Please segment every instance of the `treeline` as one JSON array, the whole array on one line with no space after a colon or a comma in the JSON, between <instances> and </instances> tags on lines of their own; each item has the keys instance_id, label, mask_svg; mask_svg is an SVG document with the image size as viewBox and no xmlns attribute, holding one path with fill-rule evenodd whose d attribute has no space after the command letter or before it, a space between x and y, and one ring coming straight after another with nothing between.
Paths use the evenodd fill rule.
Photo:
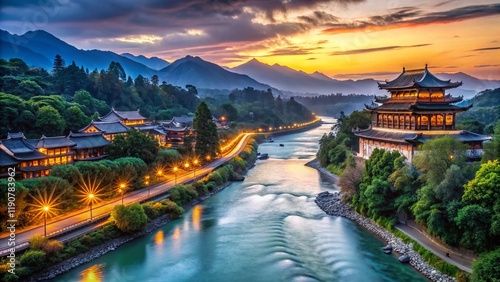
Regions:
<instances>
[{"instance_id":1,"label":"treeline","mask_svg":"<svg viewBox=\"0 0 500 282\"><path fill-rule=\"evenodd\" d=\"M463 101L463 102L459 104L463 106L473 104L473 107L467 111L457 115L457 129L463 129L482 134L493 134L494 130L495 124L500 118L500 88L492 90L486 90L479 93L476 96L470 100Z\"/></svg>"},{"instance_id":2,"label":"treeline","mask_svg":"<svg viewBox=\"0 0 500 282\"><path fill-rule=\"evenodd\" d=\"M349 114L354 111L364 109L364 104L371 104L374 100L374 96L368 95L358 95L352 94L346 95L338 94L323 95L313 96L314 97L306 96L295 96L295 100L302 104L308 108L312 111L319 115L325 115L337 117L343 112Z\"/></svg>"},{"instance_id":3,"label":"treeline","mask_svg":"<svg viewBox=\"0 0 500 282\"><path fill-rule=\"evenodd\" d=\"M34 135L46 134L40 130L49 128L41 124L34 128L25 128L22 123L33 124L38 113L40 107L26 105L30 101L53 95L62 95L58 100L66 103L62 106L56 109L52 103L48 105L57 110L67 124L63 124L60 118L55 116L57 132L68 130L80 123L79 119L73 123L67 119L75 115L83 119L82 111L88 120L91 116L95 117L106 114L112 106L119 110L135 110L140 109L141 114L150 119L169 119L176 115L186 114L195 110L199 102L196 87L187 84L186 89L159 81L157 75L147 78L140 75L133 79L127 75L120 63L112 62L107 70L90 70L76 66L74 62L67 67L62 57L56 56L53 69L50 73L43 69L30 68L20 59L0 60L0 91L4 92L0 101L0 135L4 136L7 130L16 130L27 129ZM70 106L75 106L71 113L67 113ZM5 97L5 92L12 95Z\"/></svg>"},{"instance_id":4,"label":"treeline","mask_svg":"<svg viewBox=\"0 0 500 282\"><path fill-rule=\"evenodd\" d=\"M491 260L500 256L500 123L497 121L492 142L485 143L485 152L481 163L468 163L465 155L466 145L450 137L437 138L424 143L414 157L411 163L406 162L404 157L396 151L391 152L378 149L374 150L370 158L364 162L354 161L349 157L350 153L344 149L355 141L344 134L348 127L345 121L350 121L350 116L341 120L340 128L337 135L333 134L322 138L318 158L324 164L339 168L336 172L340 174L339 183L347 201L359 212L381 222L385 222L391 227L397 222L397 218L414 221L426 229L429 234L442 240L450 246L461 246L482 254L474 266L473 279L479 281L489 281L500 278L500 269Z\"/></svg>"},{"instance_id":5,"label":"treeline","mask_svg":"<svg viewBox=\"0 0 500 282\"><path fill-rule=\"evenodd\" d=\"M221 96L205 98L205 100L213 110L212 111L215 116L223 116L232 122L245 123L251 123L262 128L275 127L285 125L293 125L293 123L300 123L310 121L314 118L311 111L299 103L293 98L287 99L283 99L279 96L275 98L270 88L266 91L262 90L258 90L251 87L241 89L232 90L226 98Z\"/></svg>"}]
</instances>

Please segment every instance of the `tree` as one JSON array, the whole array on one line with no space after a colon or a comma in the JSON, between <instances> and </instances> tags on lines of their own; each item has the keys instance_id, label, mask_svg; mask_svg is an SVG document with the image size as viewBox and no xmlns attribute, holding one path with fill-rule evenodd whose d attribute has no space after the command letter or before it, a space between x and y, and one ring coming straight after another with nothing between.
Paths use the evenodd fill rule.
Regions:
<instances>
[{"instance_id":1,"label":"tree","mask_svg":"<svg viewBox=\"0 0 500 282\"><path fill-rule=\"evenodd\" d=\"M66 109L64 116L65 116L65 120L67 124L67 127L68 131L72 131L75 132L79 130L85 126L90 123L90 120L85 114L78 106L74 105Z\"/></svg>"},{"instance_id":2,"label":"tree","mask_svg":"<svg viewBox=\"0 0 500 282\"><path fill-rule=\"evenodd\" d=\"M114 159L125 157L133 157L141 159L148 164L153 162L159 149L159 145L157 141L150 136L146 134L140 132L132 128L127 135L123 136L124 135L117 136L109 146L109 158Z\"/></svg>"},{"instance_id":3,"label":"tree","mask_svg":"<svg viewBox=\"0 0 500 282\"><path fill-rule=\"evenodd\" d=\"M77 166L70 164L64 164L62 165L57 165L51 168L50 172L50 176L58 177L66 180L70 184L74 187L77 187L78 184L81 180L82 175L81 174L77 167Z\"/></svg>"},{"instance_id":4,"label":"tree","mask_svg":"<svg viewBox=\"0 0 500 282\"><path fill-rule=\"evenodd\" d=\"M58 54L57 54L54 59L53 66L53 71L52 69L53 74L59 74L65 67L65 62L63 58Z\"/></svg>"},{"instance_id":5,"label":"tree","mask_svg":"<svg viewBox=\"0 0 500 282\"><path fill-rule=\"evenodd\" d=\"M493 160L500 159L500 119L496 124L494 130L493 139L489 142L484 145L484 153L482 157L482 162L486 162L489 160Z\"/></svg>"},{"instance_id":6,"label":"tree","mask_svg":"<svg viewBox=\"0 0 500 282\"><path fill-rule=\"evenodd\" d=\"M132 233L143 230L147 226L148 218L142 206L138 203L136 203L126 206L122 205L118 205L113 208L111 215L117 227L122 231L126 233Z\"/></svg>"},{"instance_id":7,"label":"tree","mask_svg":"<svg viewBox=\"0 0 500 282\"><path fill-rule=\"evenodd\" d=\"M476 173L475 178L468 182L465 186L465 190L462 198L464 202L476 203L493 211L493 208L496 203L500 203L500 163L499 159L494 161L488 161L487 163L483 163L480 168Z\"/></svg>"},{"instance_id":8,"label":"tree","mask_svg":"<svg viewBox=\"0 0 500 282\"><path fill-rule=\"evenodd\" d=\"M209 156L214 157L219 151L219 138L217 133L217 129L215 124L212 120L212 115L206 103L202 101L198 106L196 110L195 115L193 122L193 126L196 131L196 143L195 150L197 155L202 157Z\"/></svg>"},{"instance_id":9,"label":"tree","mask_svg":"<svg viewBox=\"0 0 500 282\"><path fill-rule=\"evenodd\" d=\"M500 281L500 264L498 263L500 260L500 249L487 253L481 254L477 260L473 264L472 281Z\"/></svg>"},{"instance_id":10,"label":"tree","mask_svg":"<svg viewBox=\"0 0 500 282\"><path fill-rule=\"evenodd\" d=\"M64 120L61 116L58 111L51 106L47 105L40 108L37 113L37 117L35 125L39 133L43 134L47 136L58 136L62 135L65 128L66 124Z\"/></svg>"},{"instance_id":11,"label":"tree","mask_svg":"<svg viewBox=\"0 0 500 282\"><path fill-rule=\"evenodd\" d=\"M480 206L480 205L475 204L473 205L469 205L461 209L455 219L455 221L459 228L463 231L460 242L465 246L469 248L473 248L476 252L481 252L487 249L490 245L489 241L490 237L489 231L491 223L491 212L487 209Z\"/></svg>"}]
</instances>

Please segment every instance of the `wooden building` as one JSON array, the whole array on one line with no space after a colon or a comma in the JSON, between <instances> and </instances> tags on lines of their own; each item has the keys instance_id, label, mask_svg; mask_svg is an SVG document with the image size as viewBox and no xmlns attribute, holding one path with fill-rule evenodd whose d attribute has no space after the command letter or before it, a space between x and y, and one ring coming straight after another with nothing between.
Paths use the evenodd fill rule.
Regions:
<instances>
[{"instance_id":1,"label":"wooden building","mask_svg":"<svg viewBox=\"0 0 500 282\"><path fill-rule=\"evenodd\" d=\"M105 122L114 122L119 121L123 123L124 125L129 126L139 126L145 124L146 120L146 118L142 116L139 112L139 110L135 111L116 111L113 107L112 110L106 115L102 117L99 117L100 121Z\"/></svg>"},{"instance_id":2,"label":"wooden building","mask_svg":"<svg viewBox=\"0 0 500 282\"><path fill-rule=\"evenodd\" d=\"M82 133L70 133L67 138L71 141L76 144L72 149L74 152L74 161L91 161L103 159L107 156L105 149L106 146L111 143L104 137L104 132Z\"/></svg>"},{"instance_id":3,"label":"wooden building","mask_svg":"<svg viewBox=\"0 0 500 282\"><path fill-rule=\"evenodd\" d=\"M73 163L73 157L74 153L71 148L77 145L65 136L51 137L47 137L42 135L42 137L38 140L33 140L34 147L40 152L47 156L46 162L48 166L51 166L63 164L69 164Z\"/></svg>"},{"instance_id":4,"label":"wooden building","mask_svg":"<svg viewBox=\"0 0 500 282\"><path fill-rule=\"evenodd\" d=\"M481 156L484 141L491 139L490 137L462 130L456 130L455 126L456 120L456 114L468 110L472 105L465 107L458 106L453 104L462 101L462 97L456 97L446 94L446 90L461 86L463 82L454 82L442 80L433 75L428 69L426 64L425 69L405 70L394 80L378 84L380 89L386 89L391 96L377 97L372 105L366 105L366 110L371 112L372 123L369 129L354 132L359 137L360 157L369 158L374 148L379 148L389 150L397 150L411 162L419 144L433 138L449 135L469 145L467 153L470 159L477 159Z\"/></svg>"},{"instance_id":5,"label":"wooden building","mask_svg":"<svg viewBox=\"0 0 500 282\"><path fill-rule=\"evenodd\" d=\"M0 167L0 174L5 175L8 173L8 168L12 167L16 168L16 172L24 178L33 178L48 175L50 168L47 161L48 157L44 154L38 151L28 139L26 139L23 133L9 133L7 139L1 140L0 143Z\"/></svg>"},{"instance_id":6,"label":"wooden building","mask_svg":"<svg viewBox=\"0 0 500 282\"><path fill-rule=\"evenodd\" d=\"M104 137L109 141L113 141L114 138L119 135L124 135L128 133L130 129L126 126L120 121L114 121L102 122L92 121L91 123L79 131L81 133L89 133L102 132Z\"/></svg>"}]
</instances>

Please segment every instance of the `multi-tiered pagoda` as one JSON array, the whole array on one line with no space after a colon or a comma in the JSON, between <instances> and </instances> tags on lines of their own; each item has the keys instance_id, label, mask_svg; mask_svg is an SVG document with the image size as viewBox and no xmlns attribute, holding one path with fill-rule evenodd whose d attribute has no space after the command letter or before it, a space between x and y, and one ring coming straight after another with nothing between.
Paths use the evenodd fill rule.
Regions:
<instances>
[{"instance_id":1,"label":"multi-tiered pagoda","mask_svg":"<svg viewBox=\"0 0 500 282\"><path fill-rule=\"evenodd\" d=\"M380 89L384 89L390 92L390 96L375 97L375 103L366 106L366 110L371 112L372 116L371 128L354 133L359 137L360 150L359 155L368 159L375 148L390 150L397 150L411 162L418 145L432 138L449 135L468 145L467 155L471 159L478 159L482 153L483 141L491 139L491 137L478 134L463 130L455 130L456 114L468 110L472 105L465 107L458 106L453 104L462 101L462 97L453 97L444 91L461 86L463 82L454 82L442 80L431 74L426 65L425 69L405 70L394 80L383 83L378 83Z\"/></svg>"}]
</instances>

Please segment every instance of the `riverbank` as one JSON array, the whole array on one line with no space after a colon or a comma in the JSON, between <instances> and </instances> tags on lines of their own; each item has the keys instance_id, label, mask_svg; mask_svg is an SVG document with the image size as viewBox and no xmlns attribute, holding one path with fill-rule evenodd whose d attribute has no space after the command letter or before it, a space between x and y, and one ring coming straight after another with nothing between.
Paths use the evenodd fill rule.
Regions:
<instances>
[{"instance_id":1,"label":"riverbank","mask_svg":"<svg viewBox=\"0 0 500 282\"><path fill-rule=\"evenodd\" d=\"M432 281L438 281L442 282L447 281L456 281L456 279L442 273L427 263L418 253L411 249L410 245L405 243L402 239L396 236L386 229L380 226L371 219L364 216L356 212L348 205L340 200L343 198L341 192L330 193L326 191L319 194L314 202L326 213L333 216L341 216L356 222L358 224L369 231L373 233L385 241L392 244L394 252L401 254L407 253L410 257L410 263L414 268ZM324 168L320 166L318 160L312 160L305 165L316 169L325 176L336 181L337 177ZM380 250L381 254L382 256L382 250Z\"/></svg>"}]
</instances>

